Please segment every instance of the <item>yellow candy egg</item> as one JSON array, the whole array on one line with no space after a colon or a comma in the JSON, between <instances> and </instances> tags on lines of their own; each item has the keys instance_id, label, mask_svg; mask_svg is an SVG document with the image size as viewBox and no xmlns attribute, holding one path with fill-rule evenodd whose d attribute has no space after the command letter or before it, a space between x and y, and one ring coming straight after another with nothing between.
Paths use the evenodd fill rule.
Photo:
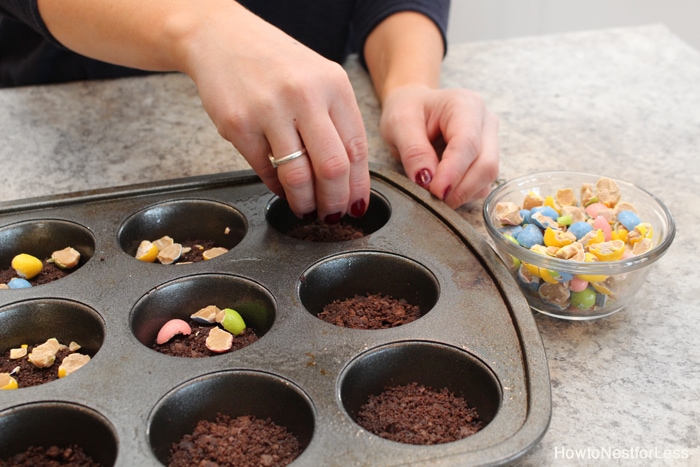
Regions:
<instances>
[{"instance_id":1,"label":"yellow candy egg","mask_svg":"<svg viewBox=\"0 0 700 467\"><path fill-rule=\"evenodd\" d=\"M16 380L8 373L0 373L0 390L10 390L18 388L18 384Z\"/></svg>"},{"instance_id":2,"label":"yellow candy egg","mask_svg":"<svg viewBox=\"0 0 700 467\"><path fill-rule=\"evenodd\" d=\"M544 237L544 244L549 247L552 246L559 248L571 244L576 241L576 237L573 233L566 231L555 230L549 227L545 230Z\"/></svg>"},{"instance_id":3,"label":"yellow candy egg","mask_svg":"<svg viewBox=\"0 0 700 467\"><path fill-rule=\"evenodd\" d=\"M136 259L146 262L155 262L159 252L158 247L154 244L147 240L143 240L140 244L135 255Z\"/></svg>"},{"instance_id":4,"label":"yellow candy egg","mask_svg":"<svg viewBox=\"0 0 700 467\"><path fill-rule=\"evenodd\" d=\"M19 276L25 279L29 279L33 278L39 274L43 267L42 261L31 255L22 253L14 257L11 264L12 268L16 271Z\"/></svg>"},{"instance_id":5,"label":"yellow candy egg","mask_svg":"<svg viewBox=\"0 0 700 467\"><path fill-rule=\"evenodd\" d=\"M611 240L611 241L593 244L589 247L589 251L597 257L601 261L615 261L621 259L625 251L625 243L620 240Z\"/></svg>"}]
</instances>

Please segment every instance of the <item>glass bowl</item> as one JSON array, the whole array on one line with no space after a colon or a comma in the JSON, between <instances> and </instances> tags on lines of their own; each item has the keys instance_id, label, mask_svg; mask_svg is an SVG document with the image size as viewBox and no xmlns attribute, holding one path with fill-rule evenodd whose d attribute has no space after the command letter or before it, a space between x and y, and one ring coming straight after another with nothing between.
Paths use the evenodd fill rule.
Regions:
<instances>
[{"instance_id":1,"label":"glass bowl","mask_svg":"<svg viewBox=\"0 0 700 467\"><path fill-rule=\"evenodd\" d=\"M675 223L668 209L658 198L641 188L630 183L604 176L574 172L545 172L528 175L509 181L493 190L485 199L483 210L486 228L498 254L511 271L532 309L547 315L570 320L584 320L604 317L623 309L632 299L643 283L653 264L662 257L672 243L675 233ZM545 252L546 245L535 251L524 246L531 243L531 238L521 237L518 229L535 222L527 218L526 212L518 212L524 219L520 225L511 225L517 222L517 216L503 223L504 215L497 207L501 203L514 203L515 207L522 208L527 195L546 200L547 196L556 197L556 191L569 188L573 190L576 205L581 205L581 186L589 184L595 193L596 183L602 178L615 182L620 192L620 203L627 202L633 206L640 222L651 225L651 229L640 226L644 235L650 239L651 250L632 255L632 247L625 235L625 230L613 208L613 218L605 217L612 233L604 241L611 245L610 240L624 240L624 252L619 260L614 252L598 261L590 248L596 240L589 243L585 237L575 241L583 247L585 259L579 253L576 259L562 259L555 256L562 243L551 231L547 236L550 248ZM560 217L563 227L555 221L554 230L568 231L570 219ZM608 252L599 245L593 248L600 255ZM594 220L587 215L586 223L592 225ZM620 251L620 242L613 244L616 251ZM540 224L546 226L547 219L540 219ZM595 235L599 229L594 228L591 235ZM586 205L595 204L596 198ZM561 208L557 202L552 207ZM542 234L547 230L539 228Z\"/></svg>"}]
</instances>

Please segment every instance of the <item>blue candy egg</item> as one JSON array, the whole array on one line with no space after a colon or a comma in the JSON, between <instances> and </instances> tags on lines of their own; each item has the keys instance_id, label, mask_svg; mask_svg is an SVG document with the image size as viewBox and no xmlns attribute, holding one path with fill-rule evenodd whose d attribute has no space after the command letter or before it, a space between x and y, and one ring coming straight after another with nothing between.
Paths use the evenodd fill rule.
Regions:
<instances>
[{"instance_id":1,"label":"blue candy egg","mask_svg":"<svg viewBox=\"0 0 700 467\"><path fill-rule=\"evenodd\" d=\"M542 245L544 240L542 232L536 225L532 224L527 224L521 231L516 238L519 244L524 247L528 249L537 244Z\"/></svg>"},{"instance_id":2,"label":"blue candy egg","mask_svg":"<svg viewBox=\"0 0 700 467\"><path fill-rule=\"evenodd\" d=\"M509 235L513 237L513 238L517 238L517 235L522 231L522 227L518 225L519 226L505 226L499 229L500 232L504 235Z\"/></svg>"},{"instance_id":3,"label":"blue candy egg","mask_svg":"<svg viewBox=\"0 0 700 467\"><path fill-rule=\"evenodd\" d=\"M553 219L557 219L560 215L556 210L549 206L539 206L532 208L530 214L541 213L544 215Z\"/></svg>"},{"instance_id":4,"label":"blue candy egg","mask_svg":"<svg viewBox=\"0 0 700 467\"><path fill-rule=\"evenodd\" d=\"M634 212L627 210L622 210L617 215L617 219L628 231L632 231L637 225L641 223L640 219Z\"/></svg>"},{"instance_id":5,"label":"blue candy egg","mask_svg":"<svg viewBox=\"0 0 700 467\"><path fill-rule=\"evenodd\" d=\"M520 266L517 276L522 286L527 290L531 292L537 292L539 287L540 281L538 277L532 275L524 266Z\"/></svg>"},{"instance_id":6,"label":"blue candy egg","mask_svg":"<svg viewBox=\"0 0 700 467\"><path fill-rule=\"evenodd\" d=\"M532 223L531 213L530 210L525 209L521 209L519 212L523 220L521 224L521 225L530 224Z\"/></svg>"},{"instance_id":7,"label":"blue candy egg","mask_svg":"<svg viewBox=\"0 0 700 467\"><path fill-rule=\"evenodd\" d=\"M582 238L593 229L591 225L584 221L574 222L570 227L569 225L568 231L574 234L579 241Z\"/></svg>"},{"instance_id":8,"label":"blue candy egg","mask_svg":"<svg viewBox=\"0 0 700 467\"><path fill-rule=\"evenodd\" d=\"M28 288L32 287L31 283L25 279L21 278L12 278L7 284L10 289L19 289Z\"/></svg>"}]
</instances>

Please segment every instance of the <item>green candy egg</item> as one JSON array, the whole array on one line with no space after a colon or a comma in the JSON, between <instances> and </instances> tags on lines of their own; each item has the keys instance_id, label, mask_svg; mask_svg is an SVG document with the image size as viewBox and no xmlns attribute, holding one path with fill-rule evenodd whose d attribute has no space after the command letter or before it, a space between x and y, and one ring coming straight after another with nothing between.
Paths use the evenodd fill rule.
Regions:
<instances>
[{"instance_id":1,"label":"green candy egg","mask_svg":"<svg viewBox=\"0 0 700 467\"><path fill-rule=\"evenodd\" d=\"M234 335L238 335L245 331L246 325L243 319L240 314L236 311L230 308L224 308L224 317L221 323L225 330L233 334Z\"/></svg>"},{"instance_id":2,"label":"green candy egg","mask_svg":"<svg viewBox=\"0 0 700 467\"><path fill-rule=\"evenodd\" d=\"M596 291L590 288L587 288L582 291L578 292L571 292L570 297L570 303L571 307L576 308L582 310L589 310L595 305L596 301Z\"/></svg>"}]
</instances>

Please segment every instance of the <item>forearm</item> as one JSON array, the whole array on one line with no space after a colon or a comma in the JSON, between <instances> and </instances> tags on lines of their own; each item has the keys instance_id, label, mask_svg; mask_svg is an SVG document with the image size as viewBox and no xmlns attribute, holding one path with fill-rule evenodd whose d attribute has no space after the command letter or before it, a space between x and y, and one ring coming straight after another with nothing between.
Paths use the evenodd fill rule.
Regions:
<instances>
[{"instance_id":1,"label":"forearm","mask_svg":"<svg viewBox=\"0 0 700 467\"><path fill-rule=\"evenodd\" d=\"M435 88L439 87L440 71L444 48L442 36L436 25L424 15L413 12L401 12L388 17L375 28L365 41L364 56L376 91L381 103L394 89L411 84L417 84Z\"/></svg>"},{"instance_id":2,"label":"forearm","mask_svg":"<svg viewBox=\"0 0 700 467\"><path fill-rule=\"evenodd\" d=\"M206 11L216 10L218 15L225 15L230 12L233 18L251 14L236 2L228 0L149 0L145 2L138 0L99 1L95 0L38 0L39 11L48 29L59 42L69 49L86 56L104 61L129 67L157 71L187 71L190 56L189 49L198 32L205 27Z\"/></svg>"}]
</instances>

